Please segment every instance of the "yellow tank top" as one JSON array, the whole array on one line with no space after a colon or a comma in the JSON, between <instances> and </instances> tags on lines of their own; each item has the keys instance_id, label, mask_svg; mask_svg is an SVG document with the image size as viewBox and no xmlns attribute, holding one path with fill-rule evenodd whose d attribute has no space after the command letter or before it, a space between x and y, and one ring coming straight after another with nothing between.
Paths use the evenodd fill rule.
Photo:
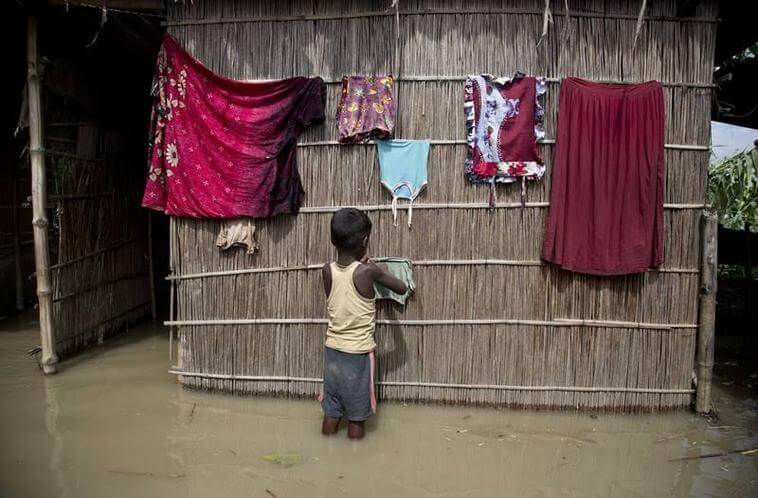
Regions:
<instances>
[{"instance_id":1,"label":"yellow tank top","mask_svg":"<svg viewBox=\"0 0 758 498\"><path fill-rule=\"evenodd\" d=\"M353 282L353 274L360 263L356 261L346 267L342 267L333 262L330 266L332 279L331 289L327 298L328 326L325 345L330 348L347 353L366 353L374 350L376 346L374 339L375 319L375 300L363 297L358 291Z\"/></svg>"}]
</instances>

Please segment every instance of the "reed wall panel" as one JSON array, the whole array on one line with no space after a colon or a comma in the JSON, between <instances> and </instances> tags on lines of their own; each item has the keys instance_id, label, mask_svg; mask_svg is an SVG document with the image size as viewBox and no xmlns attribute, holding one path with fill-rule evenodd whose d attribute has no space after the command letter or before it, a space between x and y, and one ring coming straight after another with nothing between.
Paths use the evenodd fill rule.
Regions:
<instances>
[{"instance_id":1,"label":"reed wall panel","mask_svg":"<svg viewBox=\"0 0 758 498\"><path fill-rule=\"evenodd\" d=\"M412 231L405 225L407 212L401 203L397 228L388 209L370 211L374 228L369 252L377 256L404 256L417 261L494 259L525 262L521 265L440 265L415 267L418 290L406 307L380 304L379 320L444 320L473 319L544 320L572 319L675 324L674 328L659 328L499 324L477 325L377 325L380 381L407 385L380 384L380 392L388 399L523 406L634 409L673 408L689 404L695 349L699 276L700 207L705 201L707 150L666 150L666 204L665 218L665 271L613 278L573 274L538 263L548 208L539 206L487 209L415 209ZM572 0L569 18L554 1L554 22L540 48L535 48L542 29L542 2L526 0L504 2L402 1L399 28L394 15L384 15L388 2L351 0L263 2L245 1L215 2L169 3L169 31L214 72L236 79L262 79L316 74L327 80L327 121L302 133L297 159L306 193L305 207L389 205L390 195L381 187L374 146L306 145L337 141L335 116L342 74L389 73L399 77L394 91L398 101L397 138L464 141L463 84L462 80L410 81L405 76L456 77L474 73L511 74L518 70L552 78L574 76L597 80L662 80L665 85L666 144L708 146L711 71L715 38L716 1L698 2L692 19L676 20L676 1L651 2L637 46L632 47L638 5L618 0ZM319 324L195 325L179 327L179 364L186 385L227 391L302 396L314 394L321 373L324 326ZM334 258L328 234L331 212L305 212L257 222L260 252L252 257L242 251L220 252L213 246L220 223L210 220L175 219L171 236L174 274L317 265ZM267 318L324 318L324 300L318 268L187 279L176 281L176 320ZM429 162L429 185L417 203L485 203L489 189L469 184L462 175L466 144L433 144ZM528 203L548 203L555 144L540 145L548 170L543 180L529 183ZM554 140L560 84L550 80L545 101L547 140ZM679 393L536 390L545 387L686 390ZM520 202L519 187L498 187L498 204ZM272 17L314 15L355 17L274 21ZM246 380L238 376L278 376L299 378L291 381ZM510 388L441 387L436 384L493 385Z\"/></svg>"},{"instance_id":2,"label":"reed wall panel","mask_svg":"<svg viewBox=\"0 0 758 498\"><path fill-rule=\"evenodd\" d=\"M492 325L486 326L413 326L379 325L377 331L379 376L382 382L411 384L420 380L430 383L476 385L490 384L494 378L502 385L531 387L548 386L577 386L602 388L611 385L646 389L664 385L685 390L690 386L691 369L685 364L668 360L684 352L694 354L696 332L686 329L638 331L634 329ZM212 371L230 376L289 376L304 379L315 379L321 377L323 361L322 325L259 325L242 326L185 327L181 341L198 345L186 350L184 370L195 372ZM521 406L633 409L670 408L689 402L689 394L664 395L652 393L555 392L380 385L380 395L392 399ZM318 383L293 380L287 383L255 380L215 379L185 376L182 382L193 387L296 396L311 396L318 391ZM456 361L444 361L451 351L455 347ZM641 355L638 362L628 362L629 356ZM215 356L221 349L226 353L222 356Z\"/></svg>"},{"instance_id":3,"label":"reed wall panel","mask_svg":"<svg viewBox=\"0 0 758 498\"><path fill-rule=\"evenodd\" d=\"M369 249L373 255L387 256L400 254L413 260L496 259L534 261L541 259L542 235L547 216L547 208L517 208L490 210L484 209L415 209L413 214L414 228L409 230L405 223L407 211L401 208L398 214L398 227L394 226L392 213L388 210L370 212L373 230ZM251 257L242 251L219 251L214 244L221 224L216 221L183 220L179 222L181 261L176 263L176 270L184 274L257 267L262 268L316 264L332 259L336 254L329 241L329 221L332 213L302 213L296 216L257 223L260 251ZM665 210L664 219L666 234L664 268L679 268L693 270L698 268L699 210ZM681 245L682 239L693 242ZM362 205L348 202L344 205Z\"/></svg>"},{"instance_id":4,"label":"reed wall panel","mask_svg":"<svg viewBox=\"0 0 758 498\"><path fill-rule=\"evenodd\" d=\"M68 133L74 134L69 150L63 150L59 142L54 151L72 153L79 157L51 156L57 199L54 221L58 240L57 259L51 272L53 285L53 314L56 336L56 353L63 358L100 342L106 337L124 330L130 325L142 319L149 313L150 289L146 233L147 213L139 208L135 187L133 180L123 171L134 171L135 156L142 156L121 133L90 125L69 128ZM47 104L55 112L57 101L53 100ZM83 121L69 117L68 121Z\"/></svg>"}]
</instances>

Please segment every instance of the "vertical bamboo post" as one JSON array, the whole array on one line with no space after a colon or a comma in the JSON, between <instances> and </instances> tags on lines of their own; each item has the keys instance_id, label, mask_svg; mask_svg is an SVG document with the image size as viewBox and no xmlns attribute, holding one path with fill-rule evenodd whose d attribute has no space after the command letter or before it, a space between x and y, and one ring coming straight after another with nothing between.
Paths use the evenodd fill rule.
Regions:
<instances>
[{"instance_id":1,"label":"vertical bamboo post","mask_svg":"<svg viewBox=\"0 0 758 498\"><path fill-rule=\"evenodd\" d=\"M18 180L18 166L14 165L13 169L12 186L12 207L14 247L15 277L15 286L16 308L18 312L23 311L25 306L24 299L23 266L22 262L20 216L19 209Z\"/></svg>"},{"instance_id":2,"label":"vertical bamboo post","mask_svg":"<svg viewBox=\"0 0 758 498\"><path fill-rule=\"evenodd\" d=\"M27 49L28 76L27 80L28 90L31 171L32 183L33 228L35 257L35 262L42 356L41 365L44 373L51 374L56 372L57 357L55 351L55 334L52 313L52 296L48 247L47 192L41 104L38 68L37 21L33 13L28 18Z\"/></svg>"},{"instance_id":3,"label":"vertical bamboo post","mask_svg":"<svg viewBox=\"0 0 758 498\"><path fill-rule=\"evenodd\" d=\"M714 345L716 305L717 277L717 216L713 213L707 212L703 214L701 225L701 284L699 302L699 318L697 350L697 373L696 412L701 413L709 413L712 407L711 399L712 374L714 358Z\"/></svg>"},{"instance_id":4,"label":"vertical bamboo post","mask_svg":"<svg viewBox=\"0 0 758 498\"><path fill-rule=\"evenodd\" d=\"M152 212L148 211L148 235L147 239L148 247L148 259L149 271L150 287L151 309L151 316L154 321L157 317L156 294L155 285L153 239L152 233L153 231Z\"/></svg>"}]
</instances>

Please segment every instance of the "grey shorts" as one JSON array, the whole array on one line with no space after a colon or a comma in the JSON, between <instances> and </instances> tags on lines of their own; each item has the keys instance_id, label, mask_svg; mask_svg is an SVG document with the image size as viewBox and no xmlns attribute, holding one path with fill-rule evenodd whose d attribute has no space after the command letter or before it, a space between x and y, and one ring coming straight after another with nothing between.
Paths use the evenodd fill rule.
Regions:
<instances>
[{"instance_id":1,"label":"grey shorts","mask_svg":"<svg viewBox=\"0 0 758 498\"><path fill-rule=\"evenodd\" d=\"M376 410L376 402L374 384L375 358L373 352L361 354L344 353L330 348L325 348L324 359L324 385L322 403L322 408L325 415L334 418L345 418L350 421L363 421L369 418Z\"/></svg>"}]
</instances>

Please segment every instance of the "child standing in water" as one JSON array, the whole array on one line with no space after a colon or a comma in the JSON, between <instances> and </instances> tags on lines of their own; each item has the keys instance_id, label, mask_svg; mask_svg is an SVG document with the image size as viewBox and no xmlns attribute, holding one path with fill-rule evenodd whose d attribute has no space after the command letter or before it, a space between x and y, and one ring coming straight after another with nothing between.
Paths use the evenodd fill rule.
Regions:
<instances>
[{"instance_id":1,"label":"child standing in water","mask_svg":"<svg viewBox=\"0 0 758 498\"><path fill-rule=\"evenodd\" d=\"M364 423L375 411L376 403L374 389L375 351L376 345L374 340L375 312L374 283L378 283L400 294L406 293L406 284L366 257L367 247L372 226L367 214L354 208L344 208L335 213L331 221L331 241L337 249L337 261L323 266L323 282L326 295L329 324L326 335L324 361L324 384L322 404L323 413L322 434L329 435L336 433L343 417L348 420L348 438L361 439L365 432Z\"/></svg>"}]
</instances>

